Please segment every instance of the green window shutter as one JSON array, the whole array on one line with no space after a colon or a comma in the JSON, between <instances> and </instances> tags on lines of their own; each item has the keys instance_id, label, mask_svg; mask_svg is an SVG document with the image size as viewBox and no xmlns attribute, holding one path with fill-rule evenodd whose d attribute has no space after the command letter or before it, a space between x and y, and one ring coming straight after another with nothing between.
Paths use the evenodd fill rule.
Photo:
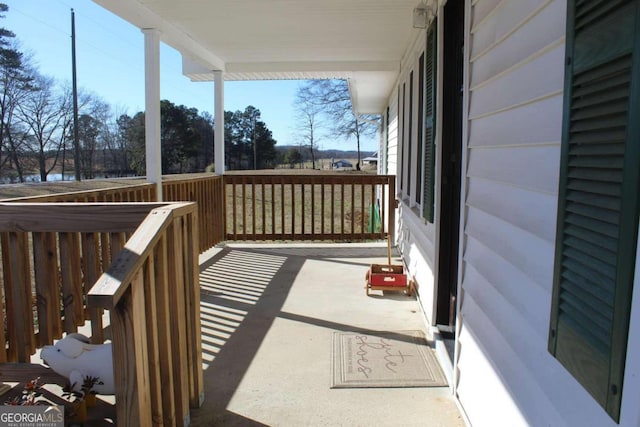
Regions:
<instances>
[{"instance_id":1,"label":"green window shutter","mask_svg":"<svg viewBox=\"0 0 640 427\"><path fill-rule=\"evenodd\" d=\"M427 35L424 84L425 95L424 114L424 172L423 195L422 201L423 207L423 216L426 221L433 223L434 217L435 144L436 101L437 49L437 20L434 20L429 29Z\"/></svg>"},{"instance_id":2,"label":"green window shutter","mask_svg":"<svg viewBox=\"0 0 640 427\"><path fill-rule=\"evenodd\" d=\"M405 157L404 153L405 139L405 119L404 117L405 111L404 107L406 86L407 85L403 84L398 88L398 118L399 122L398 125L399 139L397 147L400 178L400 188L401 192L404 191L404 175L405 167L404 169Z\"/></svg>"},{"instance_id":3,"label":"green window shutter","mask_svg":"<svg viewBox=\"0 0 640 427\"><path fill-rule=\"evenodd\" d=\"M423 181L423 143L424 125L422 117L424 117L424 81L425 55L423 52L419 58L418 75L418 117L419 119L417 125L417 153L415 161L416 173L416 182L415 203L422 204L422 192L420 187Z\"/></svg>"},{"instance_id":4,"label":"green window shutter","mask_svg":"<svg viewBox=\"0 0 640 427\"><path fill-rule=\"evenodd\" d=\"M637 51L640 46L640 0L570 0L568 6L564 115L553 292L549 340L549 350L615 420L619 420L638 230L638 204L640 157L640 56Z\"/></svg>"}]
</instances>

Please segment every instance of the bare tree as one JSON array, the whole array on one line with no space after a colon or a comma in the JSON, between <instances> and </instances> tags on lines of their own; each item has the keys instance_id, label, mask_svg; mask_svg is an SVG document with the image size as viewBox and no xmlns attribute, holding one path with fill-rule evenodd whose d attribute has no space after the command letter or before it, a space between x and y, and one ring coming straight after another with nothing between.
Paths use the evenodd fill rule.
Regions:
<instances>
[{"instance_id":1,"label":"bare tree","mask_svg":"<svg viewBox=\"0 0 640 427\"><path fill-rule=\"evenodd\" d=\"M16 167L21 178L22 173L19 161L18 148L21 139L19 131L13 123L14 112L19 99L30 86L31 81L29 59L21 52L18 44L15 40L15 34L5 28L0 28L0 167L4 167L7 162L17 162ZM0 3L0 18L4 18L4 14L9 9L6 3ZM3 158L4 153L9 154ZM15 136L11 133L15 131Z\"/></svg>"},{"instance_id":2,"label":"bare tree","mask_svg":"<svg viewBox=\"0 0 640 427\"><path fill-rule=\"evenodd\" d=\"M380 116L368 115L361 117L356 117L353 111L348 84L346 80L335 80L311 80L306 82L303 87L308 92L308 96L327 116L330 122L329 125L335 134L341 136L346 139L355 138L357 146L358 158L355 169L360 170L361 157L360 152L361 137L368 135L375 135L379 127L375 124Z\"/></svg>"},{"instance_id":3,"label":"bare tree","mask_svg":"<svg viewBox=\"0 0 640 427\"><path fill-rule=\"evenodd\" d=\"M294 105L296 117L296 132L301 141L303 141L302 145L309 149L311 157L313 170L316 168L315 161L315 155L314 151L317 147L320 133L319 131L322 124L320 117L323 110L321 105L317 102L316 95L309 85L300 85L297 90Z\"/></svg>"},{"instance_id":4,"label":"bare tree","mask_svg":"<svg viewBox=\"0 0 640 427\"><path fill-rule=\"evenodd\" d=\"M23 147L24 137L19 126L16 122L16 108L29 93L34 90L32 85L33 73L29 58L18 50L18 44L14 41L8 43L5 39L0 45L0 92L0 168L4 168L8 163L14 167L18 175L19 180L23 182L24 171L23 171L21 151ZM6 153L5 157L1 156Z\"/></svg>"},{"instance_id":5,"label":"bare tree","mask_svg":"<svg viewBox=\"0 0 640 427\"><path fill-rule=\"evenodd\" d=\"M48 174L56 167L61 151L71 125L71 96L68 92L60 94L55 93L54 79L42 76L36 76L33 81L34 90L30 91L28 95L24 97L17 107L18 116L25 129L25 147L30 158L35 158L41 181L47 181Z\"/></svg>"},{"instance_id":6,"label":"bare tree","mask_svg":"<svg viewBox=\"0 0 640 427\"><path fill-rule=\"evenodd\" d=\"M98 151L105 147L105 127L110 118L110 106L98 96L92 93L84 92L79 98L79 108L80 114L78 120L78 130L80 142L81 154L81 169L85 179L94 179L96 170L96 156Z\"/></svg>"}]
</instances>

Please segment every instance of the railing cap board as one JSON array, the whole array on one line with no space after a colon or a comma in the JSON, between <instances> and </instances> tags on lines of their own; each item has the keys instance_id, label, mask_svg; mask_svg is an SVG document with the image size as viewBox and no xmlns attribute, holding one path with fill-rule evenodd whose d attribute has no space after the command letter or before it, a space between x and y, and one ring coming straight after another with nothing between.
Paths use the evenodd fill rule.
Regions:
<instances>
[{"instance_id":1,"label":"railing cap board","mask_svg":"<svg viewBox=\"0 0 640 427\"><path fill-rule=\"evenodd\" d=\"M162 184L175 184L183 182L194 182L201 181L204 179L212 179L217 178L222 179L222 175L218 175L211 173L212 174L204 173L197 174L193 174L196 176L186 177L182 175L175 177L171 175L163 175L162 180Z\"/></svg>"},{"instance_id":2,"label":"railing cap board","mask_svg":"<svg viewBox=\"0 0 640 427\"><path fill-rule=\"evenodd\" d=\"M393 175L377 175L355 174L290 174L237 174L225 174L224 179L226 183L233 183L240 184L245 182L248 183L258 180L265 183L278 183L290 184L313 183L317 184L328 183L333 183L338 184L342 183L351 184L360 184L364 183L369 184L387 184Z\"/></svg>"},{"instance_id":3,"label":"railing cap board","mask_svg":"<svg viewBox=\"0 0 640 427\"><path fill-rule=\"evenodd\" d=\"M71 198L76 199L82 197L87 197L93 195L98 195L106 193L127 191L128 192L148 188L154 188L154 184L150 183L142 183L140 184L130 184L126 185L95 189L83 190L78 190L60 193L44 194L31 196L2 199L2 202L28 202L35 201L39 202L54 201L62 199Z\"/></svg>"},{"instance_id":4,"label":"railing cap board","mask_svg":"<svg viewBox=\"0 0 640 427\"><path fill-rule=\"evenodd\" d=\"M103 203L0 203L0 232L88 232L131 232L140 224L152 209L165 206L166 203L143 202L135 203L124 203L107 202Z\"/></svg>"},{"instance_id":5,"label":"railing cap board","mask_svg":"<svg viewBox=\"0 0 640 427\"><path fill-rule=\"evenodd\" d=\"M196 203L190 202L186 203L171 203L151 211L127 242L118 256L96 282L87 295L87 305L93 307L101 307L107 309L113 309L127 289L129 285L146 259L153 250L157 242L162 236L163 229L167 228L174 218L187 214L196 212Z\"/></svg>"}]
</instances>

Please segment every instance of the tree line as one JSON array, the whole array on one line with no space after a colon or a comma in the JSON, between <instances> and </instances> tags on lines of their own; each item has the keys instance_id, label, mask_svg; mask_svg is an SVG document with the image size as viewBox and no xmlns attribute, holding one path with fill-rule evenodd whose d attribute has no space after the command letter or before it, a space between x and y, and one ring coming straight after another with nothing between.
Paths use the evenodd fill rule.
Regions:
<instances>
[{"instance_id":1,"label":"tree line","mask_svg":"<svg viewBox=\"0 0 640 427\"><path fill-rule=\"evenodd\" d=\"M29 55L21 51L15 34L6 28L0 28L0 182L24 182L36 175L40 181L47 181L51 173L70 174L78 161L83 180L103 176L145 175L145 112L138 112L132 115L117 110L95 93L83 90L78 92L78 137L80 158L74 158L73 97L70 84L58 82L40 73ZM214 162L214 120L210 113L161 100L161 144L163 173L188 173L212 170ZM275 141L270 130L262 120L260 110L249 105L244 111L225 112L225 163L229 169L251 169L275 166L276 156ZM0 2L0 18L8 11L8 6Z\"/></svg>"}]
</instances>

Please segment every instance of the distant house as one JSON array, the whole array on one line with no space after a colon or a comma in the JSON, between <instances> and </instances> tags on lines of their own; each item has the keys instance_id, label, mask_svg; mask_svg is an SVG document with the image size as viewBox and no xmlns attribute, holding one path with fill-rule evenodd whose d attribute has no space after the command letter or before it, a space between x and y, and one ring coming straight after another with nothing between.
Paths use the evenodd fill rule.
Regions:
<instances>
[{"instance_id":1,"label":"distant house","mask_svg":"<svg viewBox=\"0 0 640 427\"><path fill-rule=\"evenodd\" d=\"M346 160L340 160L333 163L332 166L333 169L347 168L351 168L353 167L352 163Z\"/></svg>"},{"instance_id":2,"label":"distant house","mask_svg":"<svg viewBox=\"0 0 640 427\"><path fill-rule=\"evenodd\" d=\"M377 152L372 155L363 159L363 161L362 159L363 165L368 165L377 166L378 162L378 152Z\"/></svg>"}]
</instances>

